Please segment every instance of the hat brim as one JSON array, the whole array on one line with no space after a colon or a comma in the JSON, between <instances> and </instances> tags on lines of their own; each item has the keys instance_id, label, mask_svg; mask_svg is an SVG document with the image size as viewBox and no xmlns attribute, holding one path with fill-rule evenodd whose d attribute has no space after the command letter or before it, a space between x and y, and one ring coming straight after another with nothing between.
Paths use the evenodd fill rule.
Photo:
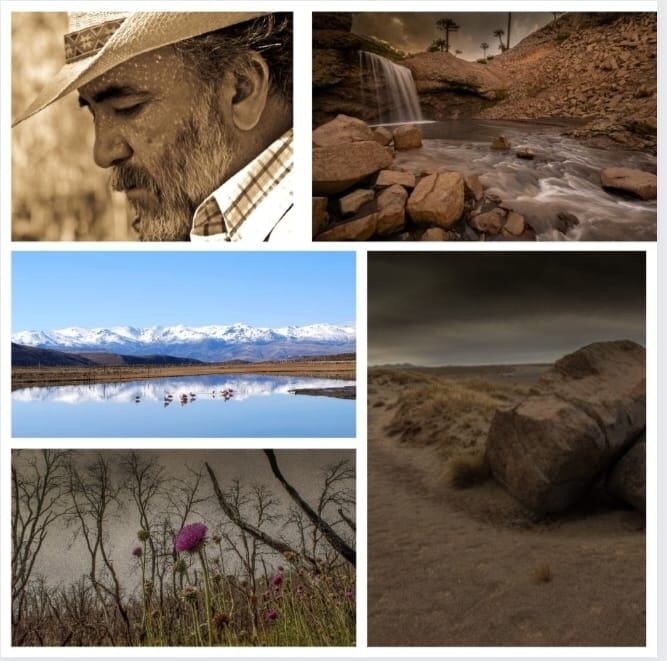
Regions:
<instances>
[{"instance_id":1,"label":"hat brim","mask_svg":"<svg viewBox=\"0 0 667 661\"><path fill-rule=\"evenodd\" d=\"M210 32L242 23L268 14L268 12L249 13L245 12L140 12L129 15L100 51L88 58L64 65L44 87L30 105L13 120L12 127L44 109L67 94L123 63L141 54L175 43Z\"/></svg>"}]
</instances>

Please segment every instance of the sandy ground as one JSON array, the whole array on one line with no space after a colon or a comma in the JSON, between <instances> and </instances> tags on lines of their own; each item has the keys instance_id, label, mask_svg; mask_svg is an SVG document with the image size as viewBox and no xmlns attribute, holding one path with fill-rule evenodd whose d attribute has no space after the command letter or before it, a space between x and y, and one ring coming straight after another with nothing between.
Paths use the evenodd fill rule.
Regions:
<instances>
[{"instance_id":1,"label":"sandy ground","mask_svg":"<svg viewBox=\"0 0 667 661\"><path fill-rule=\"evenodd\" d=\"M446 646L643 646L645 639L645 538L642 519L632 511L595 505L557 520L535 521L493 480L459 492L446 484L447 453L437 444L415 446L387 433L407 385L369 377L368 531L368 641L371 646L431 645ZM548 565L552 577L547 583L536 580L537 567ZM525 387L526 374L519 378Z\"/></svg>"}]
</instances>

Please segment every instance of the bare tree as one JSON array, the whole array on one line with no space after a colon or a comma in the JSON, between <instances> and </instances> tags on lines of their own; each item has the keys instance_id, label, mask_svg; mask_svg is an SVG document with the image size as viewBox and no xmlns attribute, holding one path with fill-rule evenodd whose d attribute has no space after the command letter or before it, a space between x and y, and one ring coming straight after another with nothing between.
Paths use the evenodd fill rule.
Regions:
<instances>
[{"instance_id":1,"label":"bare tree","mask_svg":"<svg viewBox=\"0 0 667 661\"><path fill-rule=\"evenodd\" d=\"M294 546L275 537L267 533L256 526L243 519L240 515L228 501L226 496L220 487L216 476L209 464L205 463L218 503L226 516L233 523L240 529L275 551L283 555L293 556L296 558L300 556L310 564L313 568L317 569L317 562L315 558L307 555L300 554Z\"/></svg>"},{"instance_id":2,"label":"bare tree","mask_svg":"<svg viewBox=\"0 0 667 661\"><path fill-rule=\"evenodd\" d=\"M121 619L125 633L125 641L129 646L132 642L132 637L129 617L123 599L120 583L109 554L106 527L113 505L120 506L119 494L121 489L111 481L109 462L99 453L94 461L81 470L71 458L68 467L68 494L72 503L72 518L78 525L90 557L89 578L104 612L106 625L110 635L113 639L112 617L108 610L108 602L111 601Z\"/></svg>"},{"instance_id":3,"label":"bare tree","mask_svg":"<svg viewBox=\"0 0 667 661\"><path fill-rule=\"evenodd\" d=\"M150 550L150 580L154 582L156 577L157 565L156 549L151 529L151 511L162 494L166 483L164 471L155 458L141 458L135 451L121 460L121 466L126 472L128 477L127 488L137 509L140 528L148 533L147 544Z\"/></svg>"},{"instance_id":4,"label":"bare tree","mask_svg":"<svg viewBox=\"0 0 667 661\"><path fill-rule=\"evenodd\" d=\"M67 512L64 501L65 485L65 452L53 450L42 450L38 455L27 459L22 467L17 466L20 452L14 452L12 464L12 591L13 617L16 621L20 619L26 587L30 581L36 561L53 523Z\"/></svg>"},{"instance_id":5,"label":"bare tree","mask_svg":"<svg viewBox=\"0 0 667 661\"><path fill-rule=\"evenodd\" d=\"M283 487L294 501L303 511L308 518L334 549L337 552L351 564L356 565L356 552L336 533L331 524L327 523L301 496L298 492L286 479L280 470L275 454L274 450L264 450L274 475L279 481Z\"/></svg>"}]
</instances>

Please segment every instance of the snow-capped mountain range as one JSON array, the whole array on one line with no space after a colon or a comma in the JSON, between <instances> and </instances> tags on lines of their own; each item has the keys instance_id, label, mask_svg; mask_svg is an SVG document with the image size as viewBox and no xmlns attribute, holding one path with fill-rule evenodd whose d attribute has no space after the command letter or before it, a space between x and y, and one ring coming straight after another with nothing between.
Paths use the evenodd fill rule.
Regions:
<instances>
[{"instance_id":1,"label":"snow-capped mountain range","mask_svg":"<svg viewBox=\"0 0 667 661\"><path fill-rule=\"evenodd\" d=\"M126 326L87 329L75 327L48 331L21 331L12 335L12 342L33 347L70 352L108 352L134 355L163 354L212 362L239 359L251 361L281 359L302 356L355 352L355 328L351 325L336 325L325 323L277 328L254 327L243 323L230 325L211 325L195 327L180 325L165 327L156 326L141 328Z\"/></svg>"}]
</instances>

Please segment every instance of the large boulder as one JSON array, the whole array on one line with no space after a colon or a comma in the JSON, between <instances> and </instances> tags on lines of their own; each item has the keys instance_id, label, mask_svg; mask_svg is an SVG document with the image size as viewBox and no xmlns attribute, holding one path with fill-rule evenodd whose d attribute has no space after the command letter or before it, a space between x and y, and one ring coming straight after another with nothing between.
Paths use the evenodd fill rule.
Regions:
<instances>
[{"instance_id":1,"label":"large boulder","mask_svg":"<svg viewBox=\"0 0 667 661\"><path fill-rule=\"evenodd\" d=\"M405 206L408 196L407 190L401 185L396 184L384 189L377 197L378 216L378 220L376 233L380 236L385 236L397 233L403 229L405 225Z\"/></svg>"},{"instance_id":2,"label":"large boulder","mask_svg":"<svg viewBox=\"0 0 667 661\"><path fill-rule=\"evenodd\" d=\"M339 199L339 208L342 215L354 215L360 208L374 199L374 191L367 189L357 189Z\"/></svg>"},{"instance_id":3,"label":"large boulder","mask_svg":"<svg viewBox=\"0 0 667 661\"><path fill-rule=\"evenodd\" d=\"M353 142L313 148L312 158L313 194L317 196L326 196L344 191L357 183L362 181L371 175L390 166L393 161L393 155L390 151L373 140Z\"/></svg>"},{"instance_id":4,"label":"large boulder","mask_svg":"<svg viewBox=\"0 0 667 661\"><path fill-rule=\"evenodd\" d=\"M499 234L505 221L505 212L499 208L495 208L487 212L481 213L471 217L470 224L475 230L481 233L494 235Z\"/></svg>"},{"instance_id":5,"label":"large boulder","mask_svg":"<svg viewBox=\"0 0 667 661\"><path fill-rule=\"evenodd\" d=\"M445 241L449 240L449 233L441 228L436 227L432 227L427 229L420 238L420 241Z\"/></svg>"},{"instance_id":6,"label":"large boulder","mask_svg":"<svg viewBox=\"0 0 667 661\"><path fill-rule=\"evenodd\" d=\"M612 495L642 512L646 511L646 438L644 432L625 454L621 456L611 469L606 479L606 488Z\"/></svg>"},{"instance_id":7,"label":"large boulder","mask_svg":"<svg viewBox=\"0 0 667 661\"><path fill-rule=\"evenodd\" d=\"M459 173L453 172L442 172L429 175L421 179L408 199L407 208L409 216L417 225L433 225L448 229L461 218L464 208L464 186L463 179Z\"/></svg>"},{"instance_id":8,"label":"large boulder","mask_svg":"<svg viewBox=\"0 0 667 661\"><path fill-rule=\"evenodd\" d=\"M340 114L334 119L316 128L312 133L312 142L314 147L324 147L353 142L369 141L374 140L373 132L364 121L347 115Z\"/></svg>"},{"instance_id":9,"label":"large boulder","mask_svg":"<svg viewBox=\"0 0 667 661\"><path fill-rule=\"evenodd\" d=\"M386 146L391 143L393 139L393 135L391 131L384 127L378 127L373 130L373 137L380 145Z\"/></svg>"},{"instance_id":10,"label":"large boulder","mask_svg":"<svg viewBox=\"0 0 667 661\"><path fill-rule=\"evenodd\" d=\"M600 172L601 183L604 188L614 190L621 191L632 195L644 200L652 200L657 198L657 179L656 175L644 171L626 168L605 168Z\"/></svg>"},{"instance_id":11,"label":"large boulder","mask_svg":"<svg viewBox=\"0 0 667 661\"><path fill-rule=\"evenodd\" d=\"M411 125L404 125L396 128L393 132L394 148L399 151L413 149L422 147L421 132L418 127Z\"/></svg>"},{"instance_id":12,"label":"large boulder","mask_svg":"<svg viewBox=\"0 0 667 661\"><path fill-rule=\"evenodd\" d=\"M378 213L372 213L367 216L334 225L329 229L317 236L315 240L322 241L367 241L375 232L377 227Z\"/></svg>"},{"instance_id":13,"label":"large boulder","mask_svg":"<svg viewBox=\"0 0 667 661\"><path fill-rule=\"evenodd\" d=\"M645 349L632 341L611 341L591 344L559 360L541 379L534 393L517 405L510 408L496 411L488 433L486 454L493 475L518 500L531 510L539 514L563 511L577 502L591 486L627 448L645 427Z\"/></svg>"},{"instance_id":14,"label":"large boulder","mask_svg":"<svg viewBox=\"0 0 667 661\"><path fill-rule=\"evenodd\" d=\"M390 187L396 184L412 190L416 184L416 178L412 173L395 170L384 170L379 173L374 186L378 188Z\"/></svg>"},{"instance_id":15,"label":"large boulder","mask_svg":"<svg viewBox=\"0 0 667 661\"><path fill-rule=\"evenodd\" d=\"M454 91L463 94L474 94L489 100L495 100L502 96L507 88L507 83L502 76L485 65L467 61L445 52L435 52L431 53L420 53L404 61L403 65L411 69L417 90L420 94L433 92Z\"/></svg>"}]
</instances>

